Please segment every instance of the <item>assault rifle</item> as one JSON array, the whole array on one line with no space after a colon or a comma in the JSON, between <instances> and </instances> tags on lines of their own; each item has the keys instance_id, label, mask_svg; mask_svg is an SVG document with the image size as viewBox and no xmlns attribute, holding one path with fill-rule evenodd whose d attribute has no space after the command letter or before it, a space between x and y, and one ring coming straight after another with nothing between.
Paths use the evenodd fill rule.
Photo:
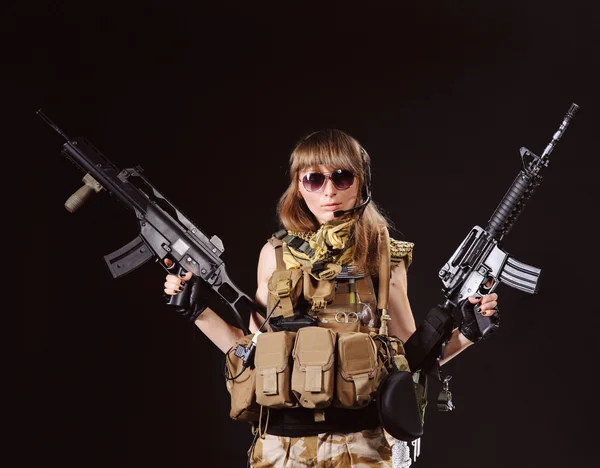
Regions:
<instances>
[{"instance_id":1,"label":"assault rifle","mask_svg":"<svg viewBox=\"0 0 600 468\"><path fill-rule=\"evenodd\" d=\"M224 251L223 242L215 235L210 238L177 208L164 197L142 174L142 166L120 170L84 137L71 139L39 109L36 113L50 126L68 141L62 146L62 154L84 172L83 185L64 204L69 213L78 210L92 193L105 191L119 200L125 207L133 212L139 227L139 236L121 248L105 256L104 259L113 278L120 278L153 258L169 272L174 269L182 275L188 271L192 272L192 281L202 280L232 312L245 335L250 333L241 315L260 310L257 304L231 281L226 271L224 262L220 257ZM169 299L168 304L179 307L189 304L191 285L187 284L181 293ZM168 257L174 264L167 268L164 261Z\"/></svg>"},{"instance_id":2,"label":"assault rifle","mask_svg":"<svg viewBox=\"0 0 600 468\"><path fill-rule=\"evenodd\" d=\"M538 283L541 271L539 268L520 262L506 252L502 247L503 240L510 230L526 204L542 181L542 170L548 166L550 154L564 133L579 108L577 104L573 103L564 118L562 123L541 155L537 156L525 147L521 147L520 151L523 167L493 213L486 227L474 226L450 258L438 272L443 284L444 303L430 311L423 324L407 341L405 348L411 370L415 371L420 369L431 370L437 358L443 355L443 348L453 328L453 318L450 311L471 296L479 297L491 293L502 283L530 294L538 293ZM476 305L475 315L482 338L487 338L497 330L498 324L496 317L484 317L479 314Z\"/></svg>"}]
</instances>

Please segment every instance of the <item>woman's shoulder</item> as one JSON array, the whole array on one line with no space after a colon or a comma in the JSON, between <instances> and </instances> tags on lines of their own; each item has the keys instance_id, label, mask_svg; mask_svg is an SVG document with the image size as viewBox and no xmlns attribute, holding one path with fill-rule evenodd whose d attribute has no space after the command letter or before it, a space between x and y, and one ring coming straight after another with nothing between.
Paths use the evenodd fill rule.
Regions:
<instances>
[{"instance_id":1,"label":"woman's shoulder","mask_svg":"<svg viewBox=\"0 0 600 468\"><path fill-rule=\"evenodd\" d=\"M404 260L407 268L412 263L412 259L414 246L413 242L404 241L390 238L390 250L392 267L398 264Z\"/></svg>"},{"instance_id":2,"label":"woman's shoulder","mask_svg":"<svg viewBox=\"0 0 600 468\"><path fill-rule=\"evenodd\" d=\"M258 280L260 285L262 280L267 280L271 275L275 271L277 262L276 259L276 255L274 247L271 242L267 241L263 246L259 254L258 265Z\"/></svg>"}]
</instances>

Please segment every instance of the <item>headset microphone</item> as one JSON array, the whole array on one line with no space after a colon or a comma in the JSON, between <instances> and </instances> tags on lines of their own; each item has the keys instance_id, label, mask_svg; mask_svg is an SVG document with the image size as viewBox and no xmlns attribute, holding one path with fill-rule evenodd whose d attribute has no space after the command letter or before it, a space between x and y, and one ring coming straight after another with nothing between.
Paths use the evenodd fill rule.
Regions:
<instances>
[{"instance_id":1,"label":"headset microphone","mask_svg":"<svg viewBox=\"0 0 600 468\"><path fill-rule=\"evenodd\" d=\"M335 219L344 215L366 207L371 200L371 174L370 169L367 163L365 150L361 147L359 147L360 152L363 165L363 171L365 179L363 186L363 197L366 198L364 202L354 207L347 210L338 210L333 213Z\"/></svg>"},{"instance_id":2,"label":"headset microphone","mask_svg":"<svg viewBox=\"0 0 600 468\"><path fill-rule=\"evenodd\" d=\"M360 209L366 206L371 200L371 199L370 195L368 195L365 201L362 203L352 208L345 210L339 210L334 212L333 215L337 218L342 216L346 214Z\"/></svg>"}]
</instances>

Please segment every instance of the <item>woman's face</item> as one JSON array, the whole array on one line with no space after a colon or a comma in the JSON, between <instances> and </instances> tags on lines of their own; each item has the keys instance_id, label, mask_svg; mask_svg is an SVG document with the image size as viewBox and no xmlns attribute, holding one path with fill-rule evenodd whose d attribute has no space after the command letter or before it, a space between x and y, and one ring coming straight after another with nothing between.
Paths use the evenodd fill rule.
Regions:
<instances>
[{"instance_id":1,"label":"woman's face","mask_svg":"<svg viewBox=\"0 0 600 468\"><path fill-rule=\"evenodd\" d=\"M340 210L346 210L354 207L357 199L358 189L358 180L355 176L349 188L342 190L337 187L329 177L326 177L325 184L317 191L309 191L304 187L303 180L306 175L312 173L320 173L330 177L336 169L322 165L308 168L300 171L298 184L300 193L312 213L321 225L334 219L333 212ZM339 183L337 185L344 185Z\"/></svg>"}]
</instances>

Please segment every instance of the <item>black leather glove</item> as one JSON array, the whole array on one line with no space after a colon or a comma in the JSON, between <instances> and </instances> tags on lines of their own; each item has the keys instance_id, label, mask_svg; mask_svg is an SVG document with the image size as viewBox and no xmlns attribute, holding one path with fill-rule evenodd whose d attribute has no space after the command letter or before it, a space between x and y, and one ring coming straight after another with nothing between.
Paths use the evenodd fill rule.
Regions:
<instances>
[{"instance_id":1,"label":"black leather glove","mask_svg":"<svg viewBox=\"0 0 600 468\"><path fill-rule=\"evenodd\" d=\"M207 288L203 281L194 277L189 281L188 281L183 291L176 296L174 301L175 310L181 315L192 322L196 320L200 315L208 306L208 305L205 299L207 294Z\"/></svg>"},{"instance_id":2,"label":"black leather glove","mask_svg":"<svg viewBox=\"0 0 600 468\"><path fill-rule=\"evenodd\" d=\"M468 339L472 342L475 343L479 341L483 338L487 338L492 332L499 327L499 312L496 306L494 315L487 317L480 317L480 320L487 319L491 321L491 325L488 329L491 331L482 336L477 320L475 309L475 306L479 303L473 304L467 299L458 305L462 316L462 321L459 326L459 331Z\"/></svg>"}]
</instances>

